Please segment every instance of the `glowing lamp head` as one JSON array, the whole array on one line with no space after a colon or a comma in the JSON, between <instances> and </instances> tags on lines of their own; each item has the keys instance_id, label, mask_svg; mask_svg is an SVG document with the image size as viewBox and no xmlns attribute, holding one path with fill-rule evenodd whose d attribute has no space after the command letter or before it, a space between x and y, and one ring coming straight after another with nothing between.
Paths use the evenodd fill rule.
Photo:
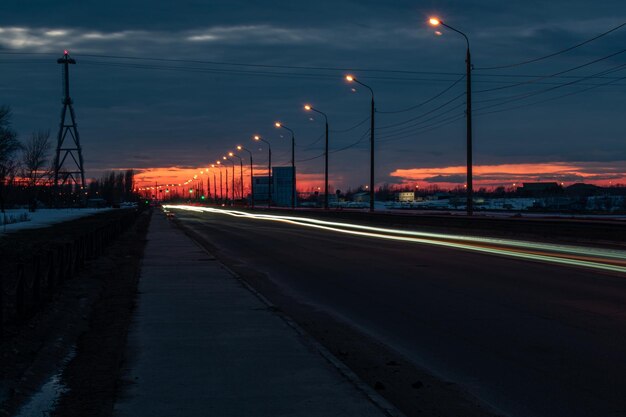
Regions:
<instances>
[{"instance_id":1,"label":"glowing lamp head","mask_svg":"<svg viewBox=\"0 0 626 417\"><path fill-rule=\"evenodd\" d=\"M275 122L275 126L278 128L280 128L282 126L280 122Z\"/></svg>"},{"instance_id":2,"label":"glowing lamp head","mask_svg":"<svg viewBox=\"0 0 626 417\"><path fill-rule=\"evenodd\" d=\"M232 157L233 155L234 157L234 153L233 152L229 152L228 155Z\"/></svg>"},{"instance_id":3,"label":"glowing lamp head","mask_svg":"<svg viewBox=\"0 0 626 417\"><path fill-rule=\"evenodd\" d=\"M252 138L256 141L260 141L261 137L260 139L260 136L256 135Z\"/></svg>"},{"instance_id":4,"label":"glowing lamp head","mask_svg":"<svg viewBox=\"0 0 626 417\"><path fill-rule=\"evenodd\" d=\"M221 161L217 160L219 161L216 161L216 164L219 165L221 164Z\"/></svg>"},{"instance_id":5,"label":"glowing lamp head","mask_svg":"<svg viewBox=\"0 0 626 417\"><path fill-rule=\"evenodd\" d=\"M355 81L354 80L355 78L351 75L348 75L344 78L349 82Z\"/></svg>"},{"instance_id":6,"label":"glowing lamp head","mask_svg":"<svg viewBox=\"0 0 626 417\"><path fill-rule=\"evenodd\" d=\"M311 106L307 104L307 105L304 106L304 109L308 111L309 111L313 108Z\"/></svg>"},{"instance_id":7,"label":"glowing lamp head","mask_svg":"<svg viewBox=\"0 0 626 417\"><path fill-rule=\"evenodd\" d=\"M228 158L225 156L222 157L224 161L225 160Z\"/></svg>"},{"instance_id":8,"label":"glowing lamp head","mask_svg":"<svg viewBox=\"0 0 626 417\"><path fill-rule=\"evenodd\" d=\"M213 164L211 164L211 168L214 168L216 166Z\"/></svg>"},{"instance_id":9,"label":"glowing lamp head","mask_svg":"<svg viewBox=\"0 0 626 417\"><path fill-rule=\"evenodd\" d=\"M242 150L242 147L243 146L239 145L235 148L237 148L237 150Z\"/></svg>"},{"instance_id":10,"label":"glowing lamp head","mask_svg":"<svg viewBox=\"0 0 626 417\"><path fill-rule=\"evenodd\" d=\"M437 26L441 24L441 23L440 19L436 18L431 18L430 17L429 22L432 26Z\"/></svg>"}]
</instances>

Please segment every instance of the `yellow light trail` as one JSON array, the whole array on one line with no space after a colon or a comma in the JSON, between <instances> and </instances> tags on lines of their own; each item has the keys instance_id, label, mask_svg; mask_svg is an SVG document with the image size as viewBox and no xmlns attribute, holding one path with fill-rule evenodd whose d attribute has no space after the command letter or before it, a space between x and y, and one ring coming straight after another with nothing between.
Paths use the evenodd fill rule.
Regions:
<instances>
[{"instance_id":1,"label":"yellow light trail","mask_svg":"<svg viewBox=\"0 0 626 417\"><path fill-rule=\"evenodd\" d=\"M241 211L182 205L167 205L163 208L210 213L260 220L279 222L345 234L389 240L425 244L530 260L622 273L626 273L626 251L615 250L514 240L506 239L424 232L378 227L339 222L334 222L311 218L290 216L250 213Z\"/></svg>"}]
</instances>

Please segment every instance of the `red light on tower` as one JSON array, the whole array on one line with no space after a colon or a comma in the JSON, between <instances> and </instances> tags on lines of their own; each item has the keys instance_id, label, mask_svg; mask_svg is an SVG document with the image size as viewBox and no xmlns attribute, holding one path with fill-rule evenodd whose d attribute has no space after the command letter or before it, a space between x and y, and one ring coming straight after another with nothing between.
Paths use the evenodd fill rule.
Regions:
<instances>
[{"instance_id":1,"label":"red light on tower","mask_svg":"<svg viewBox=\"0 0 626 417\"><path fill-rule=\"evenodd\" d=\"M69 55L69 52L66 48L64 51L64 55Z\"/></svg>"}]
</instances>

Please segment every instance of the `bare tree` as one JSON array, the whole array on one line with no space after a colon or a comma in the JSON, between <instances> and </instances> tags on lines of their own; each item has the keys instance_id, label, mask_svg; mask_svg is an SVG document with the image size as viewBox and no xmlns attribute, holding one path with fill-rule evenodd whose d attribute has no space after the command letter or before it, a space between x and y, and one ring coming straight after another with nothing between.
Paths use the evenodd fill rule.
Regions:
<instances>
[{"instance_id":1,"label":"bare tree","mask_svg":"<svg viewBox=\"0 0 626 417\"><path fill-rule=\"evenodd\" d=\"M11 111L9 106L0 106L0 212L5 213L5 196L7 187L13 180L19 165L16 155L21 148L21 145L18 140L16 132L12 130L10 121L11 117Z\"/></svg>"},{"instance_id":2,"label":"bare tree","mask_svg":"<svg viewBox=\"0 0 626 417\"><path fill-rule=\"evenodd\" d=\"M24 145L22 154L23 176L27 180L30 187L35 187L39 185L42 178L50 174L48 162L50 147L50 130L38 130L33 132L28 142Z\"/></svg>"}]
</instances>

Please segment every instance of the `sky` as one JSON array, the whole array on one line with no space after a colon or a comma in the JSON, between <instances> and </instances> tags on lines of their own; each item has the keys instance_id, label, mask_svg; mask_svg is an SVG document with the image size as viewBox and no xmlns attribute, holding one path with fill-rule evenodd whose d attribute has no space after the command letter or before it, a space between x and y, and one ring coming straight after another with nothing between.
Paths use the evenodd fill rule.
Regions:
<instances>
[{"instance_id":1,"label":"sky","mask_svg":"<svg viewBox=\"0 0 626 417\"><path fill-rule=\"evenodd\" d=\"M370 91L342 79L349 72L375 91L376 183L455 187L465 184L465 41L459 34L440 27L441 36L426 21L434 15L467 34L471 42L475 187L505 185L527 181L589 182L599 184L626 183L626 26L578 48L544 60L508 68L488 69L531 60L573 46L626 22L626 5L622 0L480 1L455 0L437 1L181 1L3 0L0 6L0 105L11 105L14 127L24 141L35 129L50 129L55 142L61 107L61 67L56 62L66 48L78 64L71 67L71 88L88 178L98 178L105 170L135 168L141 184L183 182L241 144L252 151L258 173L267 165L267 148L250 140L257 133L271 143L274 166L290 165L292 139L287 131L273 126L278 119L295 132L299 188L304 190L323 185L324 119L302 109L306 102L329 115L329 167L331 188L352 189L369 182L369 137Z\"/></svg>"}]
</instances>

